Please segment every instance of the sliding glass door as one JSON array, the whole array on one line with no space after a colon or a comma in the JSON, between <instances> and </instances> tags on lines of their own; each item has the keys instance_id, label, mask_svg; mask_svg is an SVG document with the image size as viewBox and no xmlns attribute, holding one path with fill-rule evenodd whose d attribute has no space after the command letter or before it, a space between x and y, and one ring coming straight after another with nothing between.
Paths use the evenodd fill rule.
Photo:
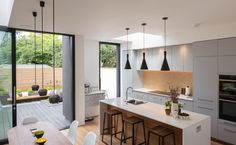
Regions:
<instances>
[{"instance_id":1,"label":"sliding glass door","mask_svg":"<svg viewBox=\"0 0 236 145\"><path fill-rule=\"evenodd\" d=\"M13 70L14 72L12 61L13 63L13 56L14 54L12 48L12 33L7 29L0 29L0 144L8 139L7 138L7 134L9 129L12 128L13 124L13 118L14 114L12 109L13 109L12 105L14 101L13 102L14 94L13 92L15 87L14 82L14 75Z\"/></svg>"},{"instance_id":2,"label":"sliding glass door","mask_svg":"<svg viewBox=\"0 0 236 145\"><path fill-rule=\"evenodd\" d=\"M35 49L34 32L29 30L19 30L0 26L0 144L7 143L7 136L9 129L17 125L21 124L24 119L32 116L37 117L39 121L47 121L53 124L56 128L61 129L68 128L70 124L75 118L75 74L74 59L75 61L74 44L74 36L65 34L55 34L55 54L53 55L53 33L46 32L44 34L44 44L41 39L42 32L37 32L36 37L36 52ZM44 86L48 91L47 95L42 96L39 95L38 91L32 91L31 86L35 84L39 85L41 90ZM44 45L44 53L42 53L42 44ZM54 66L53 63L53 56L55 57Z\"/></svg>"}]
</instances>

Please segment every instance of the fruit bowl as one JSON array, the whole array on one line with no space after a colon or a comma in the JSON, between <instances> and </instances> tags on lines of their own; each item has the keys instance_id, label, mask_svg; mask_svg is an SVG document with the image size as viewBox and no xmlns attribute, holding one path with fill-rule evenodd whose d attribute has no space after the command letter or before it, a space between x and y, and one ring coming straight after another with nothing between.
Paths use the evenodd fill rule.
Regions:
<instances>
[{"instance_id":1,"label":"fruit bowl","mask_svg":"<svg viewBox=\"0 0 236 145\"><path fill-rule=\"evenodd\" d=\"M46 138L38 138L36 141L36 143L40 145L44 145L47 140Z\"/></svg>"},{"instance_id":2,"label":"fruit bowl","mask_svg":"<svg viewBox=\"0 0 236 145\"><path fill-rule=\"evenodd\" d=\"M37 139L42 138L44 134L44 131L42 130L37 130L39 131L35 131L34 134Z\"/></svg>"}]
</instances>

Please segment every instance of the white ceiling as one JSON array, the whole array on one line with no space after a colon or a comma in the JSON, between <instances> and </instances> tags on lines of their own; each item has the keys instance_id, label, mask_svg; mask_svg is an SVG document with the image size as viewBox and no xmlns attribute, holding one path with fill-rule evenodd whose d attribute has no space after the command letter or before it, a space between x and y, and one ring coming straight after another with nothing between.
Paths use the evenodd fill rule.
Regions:
<instances>
[{"instance_id":1,"label":"white ceiling","mask_svg":"<svg viewBox=\"0 0 236 145\"><path fill-rule=\"evenodd\" d=\"M0 25L4 26L8 26L11 13L12 9L12 6L14 2L14 0L0 0Z\"/></svg>"},{"instance_id":2,"label":"white ceiling","mask_svg":"<svg viewBox=\"0 0 236 145\"><path fill-rule=\"evenodd\" d=\"M131 30L130 33L142 32L141 22L145 22L149 25L146 26L146 32L150 34L159 35L163 35L163 24L162 17L168 15L169 19L167 22L167 44L177 44L193 42L194 41L236 36L236 0L55 0L56 4L56 31L58 32L78 34L84 35L86 39L102 40L104 41L112 39L126 34L125 28L130 26ZM39 0L16 0L14 4L9 26L13 27L17 27L31 29L33 24L32 10L40 10L39 4ZM49 32L52 28L52 0L45 0L46 4L45 11L45 27ZM40 24L39 19L37 24Z\"/></svg>"}]
</instances>

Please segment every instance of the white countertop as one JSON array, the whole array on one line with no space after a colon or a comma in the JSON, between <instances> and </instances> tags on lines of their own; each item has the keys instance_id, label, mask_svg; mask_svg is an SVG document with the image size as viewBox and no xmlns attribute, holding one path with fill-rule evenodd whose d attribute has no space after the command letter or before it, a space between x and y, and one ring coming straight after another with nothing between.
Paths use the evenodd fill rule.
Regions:
<instances>
[{"instance_id":1,"label":"white countertop","mask_svg":"<svg viewBox=\"0 0 236 145\"><path fill-rule=\"evenodd\" d=\"M171 97L168 95L164 94L160 94L151 92L151 91L155 91L155 90L144 88L140 88L132 90L134 91L143 92L144 93L156 95L167 97ZM188 100L189 101L193 101L193 100L192 96L188 96L181 94L179 95L179 99Z\"/></svg>"},{"instance_id":2,"label":"white countertop","mask_svg":"<svg viewBox=\"0 0 236 145\"><path fill-rule=\"evenodd\" d=\"M125 102L122 98L113 98L115 99L110 99L102 100L99 102L119 108L123 110L128 111L135 114L140 115L144 117L158 121L178 128L183 129L190 127L193 125L197 124L199 122L210 118L210 116L205 115L184 110L183 112L190 114L190 118L191 119L187 120L176 119L171 116L167 116L165 113L165 107L162 105L157 104L148 102L143 104L137 105L129 104Z\"/></svg>"},{"instance_id":3,"label":"white countertop","mask_svg":"<svg viewBox=\"0 0 236 145\"><path fill-rule=\"evenodd\" d=\"M90 93L85 93L85 95L90 95L101 94L105 93L105 90L97 90L99 91L88 92Z\"/></svg>"}]
</instances>

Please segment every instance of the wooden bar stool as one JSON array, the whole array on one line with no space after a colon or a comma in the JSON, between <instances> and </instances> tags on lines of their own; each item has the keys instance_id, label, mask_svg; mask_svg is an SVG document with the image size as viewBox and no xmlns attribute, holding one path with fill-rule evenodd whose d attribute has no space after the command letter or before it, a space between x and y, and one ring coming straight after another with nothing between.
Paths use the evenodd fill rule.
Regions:
<instances>
[{"instance_id":1,"label":"wooden bar stool","mask_svg":"<svg viewBox=\"0 0 236 145\"><path fill-rule=\"evenodd\" d=\"M122 133L122 131L117 131L118 120L118 116L121 116L122 129L123 127L123 117L122 112L115 110L106 110L108 111L104 112L103 123L102 138L102 142L106 144L109 144L105 142L104 139L104 135L105 131L109 131L110 135L110 145L112 145L113 136L114 136L118 139L120 140L121 139L117 138L117 134ZM107 129L106 127L105 129L106 122L107 118L109 122L108 125ZM114 120L117 119L117 121Z\"/></svg>"},{"instance_id":2,"label":"wooden bar stool","mask_svg":"<svg viewBox=\"0 0 236 145\"><path fill-rule=\"evenodd\" d=\"M173 137L173 141L174 145L176 145L175 136L175 132L172 130L162 126L157 126L148 131L148 139L147 144L149 145L150 135L153 134L159 137L159 145L162 145L160 144L164 145L164 141L165 137L166 137L170 135L174 136ZM161 142L162 140L162 144Z\"/></svg>"},{"instance_id":3,"label":"wooden bar stool","mask_svg":"<svg viewBox=\"0 0 236 145\"><path fill-rule=\"evenodd\" d=\"M127 139L132 139L132 145L135 145L136 140L135 139L135 133L137 134L137 129L136 132L135 131L135 127L136 127L140 124L142 125L143 129L143 134L144 140L141 144L140 142L139 145L144 144L146 145L146 138L145 131L144 120L137 117L131 116L133 117L124 118L123 121L122 132L121 136L121 140L120 145L122 145L123 142L127 143L126 142ZM125 136L124 124L125 125L127 124L131 124L132 126L132 135L128 137Z\"/></svg>"}]
</instances>

